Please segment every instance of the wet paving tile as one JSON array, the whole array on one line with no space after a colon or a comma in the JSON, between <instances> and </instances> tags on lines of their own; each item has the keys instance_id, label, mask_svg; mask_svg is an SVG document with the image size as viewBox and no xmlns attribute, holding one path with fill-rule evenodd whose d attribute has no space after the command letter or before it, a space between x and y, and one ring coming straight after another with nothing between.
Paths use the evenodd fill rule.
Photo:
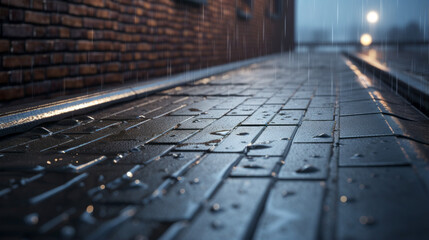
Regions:
<instances>
[{"instance_id":1,"label":"wet paving tile","mask_svg":"<svg viewBox=\"0 0 429 240\"><path fill-rule=\"evenodd\" d=\"M354 115L365 114L372 114L381 113L381 110L380 110L375 102L371 100L372 101L366 101L348 102L344 102L340 103L340 116Z\"/></svg>"},{"instance_id":2,"label":"wet paving tile","mask_svg":"<svg viewBox=\"0 0 429 240\"><path fill-rule=\"evenodd\" d=\"M290 139L295 130L296 127L292 126L269 126L265 128L265 129L257 139L252 145L248 146L248 150L247 155L250 156L282 156L286 150L289 143L290 143Z\"/></svg>"},{"instance_id":3,"label":"wet paving tile","mask_svg":"<svg viewBox=\"0 0 429 240\"><path fill-rule=\"evenodd\" d=\"M216 119L220 118L226 114L231 110L228 109L210 109L210 110L203 112L197 117L199 118L203 118Z\"/></svg>"},{"instance_id":4,"label":"wet paving tile","mask_svg":"<svg viewBox=\"0 0 429 240\"><path fill-rule=\"evenodd\" d=\"M243 103L247 98L248 97L229 97L228 100L225 101L213 107L213 109L231 109L235 108L239 105Z\"/></svg>"},{"instance_id":5,"label":"wet paving tile","mask_svg":"<svg viewBox=\"0 0 429 240\"><path fill-rule=\"evenodd\" d=\"M264 194L270 183L270 179L249 179L244 178L240 179L228 179L221 188L203 209L193 222L178 237L178 239L221 239L225 238L236 239L245 239L249 237L249 229L253 221L253 218L259 209L260 203L264 196Z\"/></svg>"},{"instance_id":6,"label":"wet paving tile","mask_svg":"<svg viewBox=\"0 0 429 240\"><path fill-rule=\"evenodd\" d=\"M396 137L372 137L370 138L342 139L340 141L340 148L339 165L347 167L356 166L385 166L406 165L410 164L410 161L403 152Z\"/></svg>"},{"instance_id":7,"label":"wet paving tile","mask_svg":"<svg viewBox=\"0 0 429 240\"><path fill-rule=\"evenodd\" d=\"M198 129L202 129L206 127L215 121L217 120L215 119L210 119L197 117L195 118L190 118L190 119L183 122L177 127L177 129L188 130Z\"/></svg>"},{"instance_id":8,"label":"wet paving tile","mask_svg":"<svg viewBox=\"0 0 429 240\"><path fill-rule=\"evenodd\" d=\"M294 143L291 147L282 166L278 175L279 179L326 179L328 175L329 161L330 161L332 145L330 144L302 144Z\"/></svg>"},{"instance_id":9,"label":"wet paving tile","mask_svg":"<svg viewBox=\"0 0 429 240\"><path fill-rule=\"evenodd\" d=\"M294 138L295 143L333 143L333 133L334 121L303 121L302 125L299 127L297 132Z\"/></svg>"},{"instance_id":10,"label":"wet paving tile","mask_svg":"<svg viewBox=\"0 0 429 240\"><path fill-rule=\"evenodd\" d=\"M283 107L282 109L287 110L303 110L307 109L308 106L311 100L312 99L290 99Z\"/></svg>"},{"instance_id":11,"label":"wet paving tile","mask_svg":"<svg viewBox=\"0 0 429 240\"><path fill-rule=\"evenodd\" d=\"M242 105L249 105L260 106L264 104L268 99L269 98L248 98L247 100L242 103Z\"/></svg>"},{"instance_id":12,"label":"wet paving tile","mask_svg":"<svg viewBox=\"0 0 429 240\"><path fill-rule=\"evenodd\" d=\"M287 102L292 94L288 95L275 95L268 100L265 104L284 105L282 104L285 104Z\"/></svg>"},{"instance_id":13,"label":"wet paving tile","mask_svg":"<svg viewBox=\"0 0 429 240\"><path fill-rule=\"evenodd\" d=\"M158 145L147 144L131 150L129 153L124 155L123 152L116 152L117 154L121 154L125 156L117 158L116 157L116 161L121 164L146 164L157 159L162 155L163 155L172 149L175 145Z\"/></svg>"},{"instance_id":14,"label":"wet paving tile","mask_svg":"<svg viewBox=\"0 0 429 240\"><path fill-rule=\"evenodd\" d=\"M281 111L277 113L275 117L270 121L269 125L298 125L300 122L303 116L305 111L301 110L281 110Z\"/></svg>"},{"instance_id":15,"label":"wet paving tile","mask_svg":"<svg viewBox=\"0 0 429 240\"><path fill-rule=\"evenodd\" d=\"M257 110L258 106L242 105L241 105L236 108L233 109L226 115L231 116L247 116L251 115Z\"/></svg>"},{"instance_id":16,"label":"wet paving tile","mask_svg":"<svg viewBox=\"0 0 429 240\"><path fill-rule=\"evenodd\" d=\"M404 236L411 239L425 239L429 237L426 224L429 220L429 207L427 203L429 199L428 195L411 167L380 167L378 168L340 168L339 173L338 215L337 226L337 238L342 239L352 238L357 239L368 239L374 236L381 239L393 239L399 236Z\"/></svg>"},{"instance_id":17,"label":"wet paving tile","mask_svg":"<svg viewBox=\"0 0 429 240\"><path fill-rule=\"evenodd\" d=\"M160 193L172 183L173 179L177 179L179 177L196 161L204 154L197 152L173 152L153 161L146 166L143 167L134 172L130 178L117 185L118 187L101 191L97 197L99 202L110 203L137 204L142 204L150 198L155 191Z\"/></svg>"},{"instance_id":18,"label":"wet paving tile","mask_svg":"<svg viewBox=\"0 0 429 240\"><path fill-rule=\"evenodd\" d=\"M308 108L308 109L305 115L304 120L315 121L333 121L334 119L334 108Z\"/></svg>"},{"instance_id":19,"label":"wet paving tile","mask_svg":"<svg viewBox=\"0 0 429 240\"><path fill-rule=\"evenodd\" d=\"M220 99L207 99L187 106L181 109L170 114L170 115L175 116L195 116L200 114L208 110L214 106L219 104L224 101Z\"/></svg>"},{"instance_id":20,"label":"wet paving tile","mask_svg":"<svg viewBox=\"0 0 429 240\"><path fill-rule=\"evenodd\" d=\"M109 138L109 140L113 141L130 140L137 140L143 143L147 142L155 138L176 127L183 122L191 118L191 116L163 116L155 120L151 120L122 131L119 133Z\"/></svg>"},{"instance_id":21,"label":"wet paving tile","mask_svg":"<svg viewBox=\"0 0 429 240\"><path fill-rule=\"evenodd\" d=\"M346 116L340 117L340 138L360 137L375 136L380 136L391 135L393 134L388 125L385 119L380 113L375 115L368 115L350 116Z\"/></svg>"},{"instance_id":22,"label":"wet paving tile","mask_svg":"<svg viewBox=\"0 0 429 240\"><path fill-rule=\"evenodd\" d=\"M324 190L319 182L309 181L277 181L269 194L266 205L256 228L254 236L254 239L318 239L319 220L322 213L322 198Z\"/></svg>"},{"instance_id":23,"label":"wet paving tile","mask_svg":"<svg viewBox=\"0 0 429 240\"><path fill-rule=\"evenodd\" d=\"M263 129L263 127L238 127L232 131L213 151L214 152L237 152L237 153L246 151L247 144L248 145L252 143Z\"/></svg>"},{"instance_id":24,"label":"wet paving tile","mask_svg":"<svg viewBox=\"0 0 429 240\"><path fill-rule=\"evenodd\" d=\"M311 102L309 107L312 108L331 108L335 107L336 98L335 97L317 96L319 97L314 97Z\"/></svg>"},{"instance_id":25,"label":"wet paving tile","mask_svg":"<svg viewBox=\"0 0 429 240\"><path fill-rule=\"evenodd\" d=\"M177 150L194 150L198 151L205 150L212 148L224 138L232 129L243 121L247 116L225 116L217 120L207 127L193 136L192 137L176 147Z\"/></svg>"},{"instance_id":26,"label":"wet paving tile","mask_svg":"<svg viewBox=\"0 0 429 240\"><path fill-rule=\"evenodd\" d=\"M282 105L267 105L261 107L253 114L242 123L241 125L254 125L252 126L261 125L266 125L274 116L280 109Z\"/></svg>"},{"instance_id":27,"label":"wet paving tile","mask_svg":"<svg viewBox=\"0 0 429 240\"><path fill-rule=\"evenodd\" d=\"M240 161L238 165L234 167L230 175L234 177L269 177L273 176L273 173L276 174L274 170L276 166L280 164L281 158L275 157L243 157Z\"/></svg>"},{"instance_id":28,"label":"wet paving tile","mask_svg":"<svg viewBox=\"0 0 429 240\"><path fill-rule=\"evenodd\" d=\"M169 221L173 221L189 219L193 216L198 209L202 201L208 198L222 181L224 176L238 159L240 155L236 154L209 154L200 160L198 164L191 168L181 179L181 180L168 189L162 197L155 199L146 206L137 214L139 218L147 220Z\"/></svg>"},{"instance_id":29,"label":"wet paving tile","mask_svg":"<svg viewBox=\"0 0 429 240\"><path fill-rule=\"evenodd\" d=\"M199 131L197 130L172 130L163 135L156 139L150 142L151 143L157 143L172 144L176 144L180 143L184 141Z\"/></svg>"}]
</instances>

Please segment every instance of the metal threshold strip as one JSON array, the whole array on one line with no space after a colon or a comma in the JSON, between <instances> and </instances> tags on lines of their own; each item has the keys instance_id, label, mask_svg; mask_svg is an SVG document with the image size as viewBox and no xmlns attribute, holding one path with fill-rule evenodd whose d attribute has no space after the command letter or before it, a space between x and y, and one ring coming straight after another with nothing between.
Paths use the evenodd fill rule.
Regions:
<instances>
[{"instance_id":1,"label":"metal threshold strip","mask_svg":"<svg viewBox=\"0 0 429 240\"><path fill-rule=\"evenodd\" d=\"M181 85L207 77L268 60L281 55L279 54L269 55L236 62L226 64L207 68L199 70L191 71L143 82L126 87L113 90L96 93L89 95L81 96L59 101L55 101L51 103L29 108L20 109L5 113L0 114L0 137L7 135L25 131L42 123L59 120L68 117L78 114L84 114L97 109L111 105L144 97L163 90Z\"/></svg>"},{"instance_id":2,"label":"metal threshold strip","mask_svg":"<svg viewBox=\"0 0 429 240\"><path fill-rule=\"evenodd\" d=\"M356 54L344 52L343 54L350 59L371 72L398 94L405 98L407 100L415 107L421 111L427 116L429 116L429 83L425 79L421 79L393 68L391 68L381 63L376 60L364 55L360 54Z\"/></svg>"}]
</instances>

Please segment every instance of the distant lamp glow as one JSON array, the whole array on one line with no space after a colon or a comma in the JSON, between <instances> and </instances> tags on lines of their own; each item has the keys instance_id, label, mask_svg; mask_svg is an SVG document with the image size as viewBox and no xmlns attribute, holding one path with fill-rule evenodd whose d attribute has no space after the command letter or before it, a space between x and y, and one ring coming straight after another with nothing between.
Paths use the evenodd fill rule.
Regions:
<instances>
[{"instance_id":1,"label":"distant lamp glow","mask_svg":"<svg viewBox=\"0 0 429 240\"><path fill-rule=\"evenodd\" d=\"M375 11L371 11L367 13L366 17L368 22L371 23L376 23L378 21L379 17L378 13Z\"/></svg>"},{"instance_id":2,"label":"distant lamp glow","mask_svg":"<svg viewBox=\"0 0 429 240\"><path fill-rule=\"evenodd\" d=\"M367 46L371 45L372 41L372 36L369 34L366 33L362 35L360 39L360 41L363 46Z\"/></svg>"}]
</instances>

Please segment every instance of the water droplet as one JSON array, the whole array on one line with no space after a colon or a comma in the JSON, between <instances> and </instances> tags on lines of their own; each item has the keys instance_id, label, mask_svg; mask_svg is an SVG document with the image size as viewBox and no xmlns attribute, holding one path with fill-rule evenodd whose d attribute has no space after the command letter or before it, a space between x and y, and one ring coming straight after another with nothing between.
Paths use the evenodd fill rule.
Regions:
<instances>
[{"instance_id":1,"label":"water droplet","mask_svg":"<svg viewBox=\"0 0 429 240\"><path fill-rule=\"evenodd\" d=\"M191 122L194 123L201 122L201 120L200 119L196 119Z\"/></svg>"},{"instance_id":2,"label":"water droplet","mask_svg":"<svg viewBox=\"0 0 429 240\"><path fill-rule=\"evenodd\" d=\"M340 198L340 200L342 203L346 203L348 201L348 197L344 195L343 194Z\"/></svg>"},{"instance_id":3,"label":"water droplet","mask_svg":"<svg viewBox=\"0 0 429 240\"><path fill-rule=\"evenodd\" d=\"M355 153L351 158L352 159L359 159L363 157L363 155L359 153Z\"/></svg>"},{"instance_id":4,"label":"water droplet","mask_svg":"<svg viewBox=\"0 0 429 240\"><path fill-rule=\"evenodd\" d=\"M249 135L249 133L245 132L241 132L236 134L236 135L242 136Z\"/></svg>"},{"instance_id":5,"label":"water droplet","mask_svg":"<svg viewBox=\"0 0 429 240\"><path fill-rule=\"evenodd\" d=\"M196 108L189 108L188 110L192 112L201 112L201 110Z\"/></svg>"},{"instance_id":6,"label":"water droplet","mask_svg":"<svg viewBox=\"0 0 429 240\"><path fill-rule=\"evenodd\" d=\"M266 144L260 144L256 143L254 144L249 144L247 147L247 149L262 149L271 148L271 146Z\"/></svg>"},{"instance_id":7,"label":"water droplet","mask_svg":"<svg viewBox=\"0 0 429 240\"><path fill-rule=\"evenodd\" d=\"M215 203L211 206L210 211L213 212L217 212L221 211L221 207L219 203Z\"/></svg>"},{"instance_id":8,"label":"water droplet","mask_svg":"<svg viewBox=\"0 0 429 240\"><path fill-rule=\"evenodd\" d=\"M351 178L347 178L347 183L352 183L353 181L353 179Z\"/></svg>"},{"instance_id":9,"label":"water droplet","mask_svg":"<svg viewBox=\"0 0 429 240\"><path fill-rule=\"evenodd\" d=\"M230 132L227 130L221 130L219 131L212 132L209 134L216 135L225 136Z\"/></svg>"},{"instance_id":10,"label":"water droplet","mask_svg":"<svg viewBox=\"0 0 429 240\"><path fill-rule=\"evenodd\" d=\"M183 188L181 188L178 192L179 195L182 195L186 193L186 190Z\"/></svg>"},{"instance_id":11,"label":"water droplet","mask_svg":"<svg viewBox=\"0 0 429 240\"><path fill-rule=\"evenodd\" d=\"M174 158L183 158L184 157L182 153L170 153L170 155Z\"/></svg>"},{"instance_id":12,"label":"water droplet","mask_svg":"<svg viewBox=\"0 0 429 240\"><path fill-rule=\"evenodd\" d=\"M373 225L375 222L374 218L371 216L362 216L359 218L359 222L363 225Z\"/></svg>"},{"instance_id":13,"label":"water droplet","mask_svg":"<svg viewBox=\"0 0 429 240\"><path fill-rule=\"evenodd\" d=\"M264 167L260 165L254 164L249 164L241 166L244 168L251 169L264 169Z\"/></svg>"},{"instance_id":14,"label":"water droplet","mask_svg":"<svg viewBox=\"0 0 429 240\"><path fill-rule=\"evenodd\" d=\"M191 181L189 182L192 184L198 184L199 182L199 178L195 178Z\"/></svg>"},{"instance_id":15,"label":"water droplet","mask_svg":"<svg viewBox=\"0 0 429 240\"><path fill-rule=\"evenodd\" d=\"M295 192L293 191L288 191L286 190L282 192L282 196L283 198L291 196L295 194Z\"/></svg>"},{"instance_id":16,"label":"water droplet","mask_svg":"<svg viewBox=\"0 0 429 240\"><path fill-rule=\"evenodd\" d=\"M126 173L126 175L128 178L132 178L133 177L133 173L129 171Z\"/></svg>"},{"instance_id":17,"label":"water droplet","mask_svg":"<svg viewBox=\"0 0 429 240\"><path fill-rule=\"evenodd\" d=\"M233 203L231 206L233 207L231 208L238 209L240 208L240 204L238 203Z\"/></svg>"},{"instance_id":18,"label":"water droplet","mask_svg":"<svg viewBox=\"0 0 429 240\"><path fill-rule=\"evenodd\" d=\"M26 215L24 219L24 222L28 225L36 225L39 221L39 215L36 213L32 213L27 215Z\"/></svg>"},{"instance_id":19,"label":"water droplet","mask_svg":"<svg viewBox=\"0 0 429 240\"><path fill-rule=\"evenodd\" d=\"M295 171L297 173L313 173L318 171L320 170L312 165L306 164L305 165Z\"/></svg>"},{"instance_id":20,"label":"water droplet","mask_svg":"<svg viewBox=\"0 0 429 240\"><path fill-rule=\"evenodd\" d=\"M327 138L332 137L330 135L325 133L320 133L322 134L319 134L313 137L314 138Z\"/></svg>"}]
</instances>

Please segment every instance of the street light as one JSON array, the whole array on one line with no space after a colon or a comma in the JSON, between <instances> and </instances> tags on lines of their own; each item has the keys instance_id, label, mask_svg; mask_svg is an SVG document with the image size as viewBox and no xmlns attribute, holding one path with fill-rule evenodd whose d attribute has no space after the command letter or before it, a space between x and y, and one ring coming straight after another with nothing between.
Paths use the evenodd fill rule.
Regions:
<instances>
[{"instance_id":1,"label":"street light","mask_svg":"<svg viewBox=\"0 0 429 240\"><path fill-rule=\"evenodd\" d=\"M360 41L363 46L367 46L371 45L372 41L372 36L370 34L366 33L362 35L360 39Z\"/></svg>"},{"instance_id":2,"label":"street light","mask_svg":"<svg viewBox=\"0 0 429 240\"><path fill-rule=\"evenodd\" d=\"M371 23L376 23L378 21L379 17L378 13L375 11L371 11L367 13L366 17L368 22Z\"/></svg>"}]
</instances>

